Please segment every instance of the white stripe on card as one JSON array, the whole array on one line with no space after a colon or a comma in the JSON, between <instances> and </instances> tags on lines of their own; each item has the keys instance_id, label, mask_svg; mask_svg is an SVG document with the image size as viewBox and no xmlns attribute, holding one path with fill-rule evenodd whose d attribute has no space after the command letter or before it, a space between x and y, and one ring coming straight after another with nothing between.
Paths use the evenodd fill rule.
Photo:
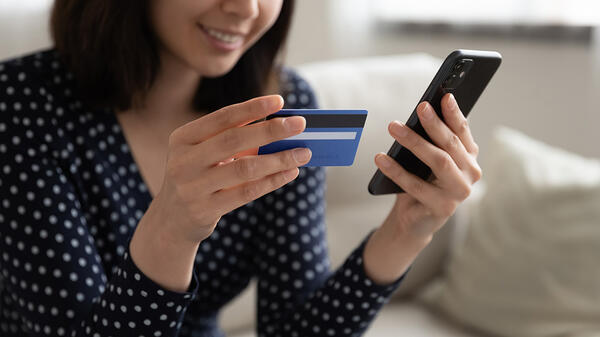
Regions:
<instances>
[{"instance_id":1,"label":"white stripe on card","mask_svg":"<svg viewBox=\"0 0 600 337\"><path fill-rule=\"evenodd\" d=\"M283 139L286 140L355 140L357 132L304 132L297 135Z\"/></svg>"}]
</instances>

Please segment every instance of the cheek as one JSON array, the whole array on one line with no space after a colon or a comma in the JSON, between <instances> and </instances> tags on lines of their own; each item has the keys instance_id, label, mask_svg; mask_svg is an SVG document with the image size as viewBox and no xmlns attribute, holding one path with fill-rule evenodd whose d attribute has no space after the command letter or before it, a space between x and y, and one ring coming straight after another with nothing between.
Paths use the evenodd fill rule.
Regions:
<instances>
[{"instance_id":1,"label":"cheek","mask_svg":"<svg viewBox=\"0 0 600 337\"><path fill-rule=\"evenodd\" d=\"M151 24L157 36L163 45L169 49L180 49L176 46L180 44L189 36L196 33L194 24L195 20L194 13L202 13L208 10L214 1L171 0L155 0L151 2L150 18Z\"/></svg>"},{"instance_id":2,"label":"cheek","mask_svg":"<svg viewBox=\"0 0 600 337\"><path fill-rule=\"evenodd\" d=\"M259 16L256 18L254 30L256 35L256 39L260 38L265 32L269 30L276 21L279 16L283 2L283 0L262 0L259 4L260 7Z\"/></svg>"},{"instance_id":3,"label":"cheek","mask_svg":"<svg viewBox=\"0 0 600 337\"><path fill-rule=\"evenodd\" d=\"M283 7L283 0L262 0L264 1L260 1L260 5L261 13L263 13L262 17L263 16L266 17L271 23L271 24L275 22L279 15L281 11L282 5Z\"/></svg>"},{"instance_id":4,"label":"cheek","mask_svg":"<svg viewBox=\"0 0 600 337\"><path fill-rule=\"evenodd\" d=\"M173 38L181 28L182 19L181 17L181 13L176 5L170 6L167 1L163 0L152 1L154 2L151 8L151 23L156 35L162 44L166 46L171 45ZM177 0L173 2L181 2Z\"/></svg>"}]
</instances>

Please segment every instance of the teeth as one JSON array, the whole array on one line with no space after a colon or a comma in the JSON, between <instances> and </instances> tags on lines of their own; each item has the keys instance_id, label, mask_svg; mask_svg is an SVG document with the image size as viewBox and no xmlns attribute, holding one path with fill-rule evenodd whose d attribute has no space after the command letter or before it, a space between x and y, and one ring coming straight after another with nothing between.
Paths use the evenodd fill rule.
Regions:
<instances>
[{"instance_id":1,"label":"teeth","mask_svg":"<svg viewBox=\"0 0 600 337\"><path fill-rule=\"evenodd\" d=\"M215 30L208 28L203 26L204 30L210 35L226 43L234 43L239 41L242 37L238 35L234 35L228 34Z\"/></svg>"}]
</instances>

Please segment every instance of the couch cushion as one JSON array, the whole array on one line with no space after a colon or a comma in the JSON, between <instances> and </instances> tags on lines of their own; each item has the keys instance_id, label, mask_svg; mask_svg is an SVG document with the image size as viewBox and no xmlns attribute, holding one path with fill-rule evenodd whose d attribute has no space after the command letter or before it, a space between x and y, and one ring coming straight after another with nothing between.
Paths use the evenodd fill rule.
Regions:
<instances>
[{"instance_id":1,"label":"couch cushion","mask_svg":"<svg viewBox=\"0 0 600 337\"><path fill-rule=\"evenodd\" d=\"M600 271L597 260L600 250L600 161L581 157L535 141L516 131L502 128L495 133L490 152L490 161L484 165L486 191L473 217L463 246L451 260L446 277L428 289L423 297L426 302L458 321L501 336L541 337L546 336L586 336L590 333L600 331Z\"/></svg>"}]
</instances>

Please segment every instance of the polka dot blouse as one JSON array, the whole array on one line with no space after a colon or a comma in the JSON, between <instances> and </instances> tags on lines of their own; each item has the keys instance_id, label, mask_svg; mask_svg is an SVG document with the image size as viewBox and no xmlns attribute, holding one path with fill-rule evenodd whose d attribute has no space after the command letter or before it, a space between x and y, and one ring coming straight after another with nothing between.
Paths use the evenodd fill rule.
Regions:
<instances>
[{"instance_id":1,"label":"polka dot blouse","mask_svg":"<svg viewBox=\"0 0 600 337\"><path fill-rule=\"evenodd\" d=\"M297 179L278 189L223 216L212 235L200 244L195 261L193 280L187 292L174 292L163 288L145 276L136 266L129 254L129 242L138 222L151 202L151 195L141 176L113 110L88 109L75 95L72 75L64 69L53 49L0 63L0 336L223 336L217 324L220 309L246 287L254 277L257 281L257 335L265 336L357 336L362 334L404 277L389 285L376 285L364 272L362 253L367 237L353 250L339 269L331 272L326 242L325 213L325 168L301 168ZM287 67L280 77L287 108L316 108L315 98L308 84Z\"/></svg>"}]
</instances>

